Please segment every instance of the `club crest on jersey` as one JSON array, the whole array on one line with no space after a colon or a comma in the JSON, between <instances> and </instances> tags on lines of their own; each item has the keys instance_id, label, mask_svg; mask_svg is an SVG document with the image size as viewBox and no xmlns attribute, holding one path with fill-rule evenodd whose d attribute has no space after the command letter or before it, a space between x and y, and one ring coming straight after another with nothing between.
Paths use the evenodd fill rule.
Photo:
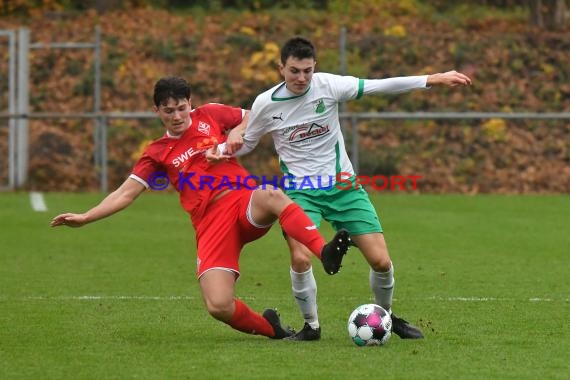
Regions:
<instances>
[{"instance_id":1,"label":"club crest on jersey","mask_svg":"<svg viewBox=\"0 0 570 380\"><path fill-rule=\"evenodd\" d=\"M210 135L210 125L202 121L200 121L198 125L198 131L206 135Z\"/></svg>"},{"instance_id":2,"label":"club crest on jersey","mask_svg":"<svg viewBox=\"0 0 570 380\"><path fill-rule=\"evenodd\" d=\"M326 108L325 104L324 103L323 99L320 99L319 101L314 104L315 109L315 113L320 114L325 112Z\"/></svg>"},{"instance_id":3,"label":"club crest on jersey","mask_svg":"<svg viewBox=\"0 0 570 380\"><path fill-rule=\"evenodd\" d=\"M293 144L302 142L303 141L317 137L322 136L328 133L330 129L328 125L324 126L319 125L315 123L311 123L313 124L298 126L289 136L289 142Z\"/></svg>"}]
</instances>

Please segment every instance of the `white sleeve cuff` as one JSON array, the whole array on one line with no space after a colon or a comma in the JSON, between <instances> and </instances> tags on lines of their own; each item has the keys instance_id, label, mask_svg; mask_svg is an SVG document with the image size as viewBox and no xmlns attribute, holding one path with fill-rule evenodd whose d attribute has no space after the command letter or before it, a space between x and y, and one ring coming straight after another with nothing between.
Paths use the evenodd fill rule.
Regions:
<instances>
[{"instance_id":1,"label":"white sleeve cuff","mask_svg":"<svg viewBox=\"0 0 570 380\"><path fill-rule=\"evenodd\" d=\"M130 174L129 177L130 178L138 182L142 185L147 189L149 188L149 186L147 182L141 178L137 176L134 174Z\"/></svg>"},{"instance_id":2,"label":"white sleeve cuff","mask_svg":"<svg viewBox=\"0 0 570 380\"><path fill-rule=\"evenodd\" d=\"M218 154L222 155L225 154L226 146L226 142L225 142L223 143L222 143L217 146L218 152Z\"/></svg>"}]
</instances>

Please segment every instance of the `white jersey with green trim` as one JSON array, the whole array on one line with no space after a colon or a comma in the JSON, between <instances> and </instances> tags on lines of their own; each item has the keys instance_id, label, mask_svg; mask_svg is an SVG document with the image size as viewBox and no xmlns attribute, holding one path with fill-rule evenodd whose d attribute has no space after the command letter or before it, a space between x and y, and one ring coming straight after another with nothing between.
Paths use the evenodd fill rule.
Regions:
<instances>
[{"instance_id":1,"label":"white jersey with green trim","mask_svg":"<svg viewBox=\"0 0 570 380\"><path fill-rule=\"evenodd\" d=\"M384 79L361 79L351 76L343 76L326 73L314 73L309 88L302 95L286 97L278 97L283 91L285 83L279 84L259 95L253 103L248 124L244 136L244 145L236 154L241 155L251 152L264 134L271 133L283 173L290 176L308 178L314 185L319 181L327 184L340 173L355 174L346 151L338 114L340 102L360 98L363 94L384 93L397 93L419 88L426 88L426 76L415 76Z\"/></svg>"}]
</instances>

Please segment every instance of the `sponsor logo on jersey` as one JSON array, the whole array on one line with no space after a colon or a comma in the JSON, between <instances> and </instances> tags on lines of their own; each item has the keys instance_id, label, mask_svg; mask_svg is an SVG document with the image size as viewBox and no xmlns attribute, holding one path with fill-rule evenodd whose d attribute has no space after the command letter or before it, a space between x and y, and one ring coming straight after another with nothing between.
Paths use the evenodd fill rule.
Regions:
<instances>
[{"instance_id":1,"label":"sponsor logo on jersey","mask_svg":"<svg viewBox=\"0 0 570 380\"><path fill-rule=\"evenodd\" d=\"M181 165L193 156L201 152L201 150L196 151L191 147L186 151L173 159L171 164L178 168Z\"/></svg>"},{"instance_id":2,"label":"sponsor logo on jersey","mask_svg":"<svg viewBox=\"0 0 570 380\"><path fill-rule=\"evenodd\" d=\"M297 126L293 132L290 135L288 141L293 144L301 142L306 140L325 135L330 131L329 125L323 126L319 125L315 123L311 123L313 124L307 125Z\"/></svg>"},{"instance_id":3,"label":"sponsor logo on jersey","mask_svg":"<svg viewBox=\"0 0 570 380\"><path fill-rule=\"evenodd\" d=\"M210 125L202 121L200 121L198 125L198 131L206 135L210 135Z\"/></svg>"},{"instance_id":4,"label":"sponsor logo on jersey","mask_svg":"<svg viewBox=\"0 0 570 380\"><path fill-rule=\"evenodd\" d=\"M276 115L272 116L272 119L275 120L279 120L283 121L283 117L281 112L279 115Z\"/></svg>"}]
</instances>

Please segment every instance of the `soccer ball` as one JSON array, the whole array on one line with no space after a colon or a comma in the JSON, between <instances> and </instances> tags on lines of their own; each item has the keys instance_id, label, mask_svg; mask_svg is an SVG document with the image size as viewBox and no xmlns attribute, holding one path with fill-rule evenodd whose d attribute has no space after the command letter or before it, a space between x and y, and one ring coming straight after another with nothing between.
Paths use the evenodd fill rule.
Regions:
<instances>
[{"instance_id":1,"label":"soccer ball","mask_svg":"<svg viewBox=\"0 0 570 380\"><path fill-rule=\"evenodd\" d=\"M385 309L378 305L374 304L365 304L356 308L350 315L348 321L348 333L354 343L359 346L379 346L387 343L391 336L392 320L390 315Z\"/></svg>"}]
</instances>

